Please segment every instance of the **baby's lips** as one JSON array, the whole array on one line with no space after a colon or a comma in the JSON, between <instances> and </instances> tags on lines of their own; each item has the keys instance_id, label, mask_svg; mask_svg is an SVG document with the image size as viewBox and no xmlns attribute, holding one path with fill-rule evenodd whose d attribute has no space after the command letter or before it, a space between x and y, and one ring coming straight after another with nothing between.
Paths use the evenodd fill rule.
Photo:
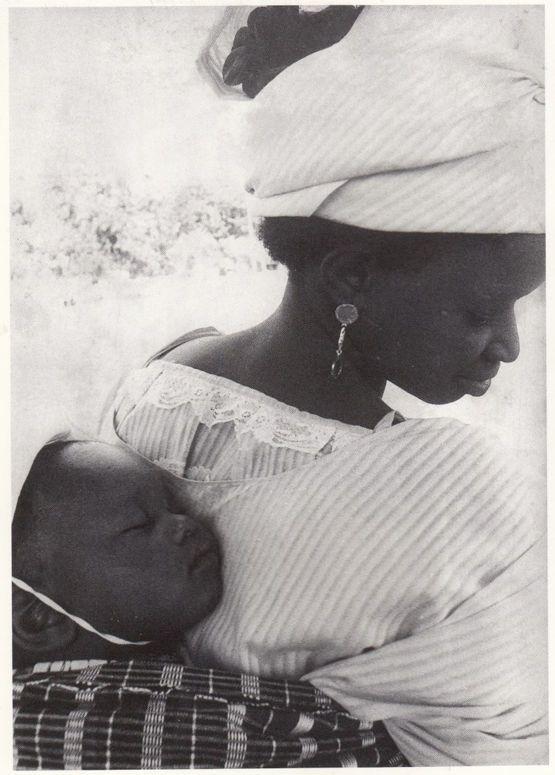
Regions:
<instances>
[{"instance_id":1,"label":"baby's lips","mask_svg":"<svg viewBox=\"0 0 555 775\"><path fill-rule=\"evenodd\" d=\"M193 571L210 563L219 564L220 560L219 549L217 542L214 537L207 534L199 541L199 543L192 555L191 560L190 567Z\"/></svg>"}]
</instances>

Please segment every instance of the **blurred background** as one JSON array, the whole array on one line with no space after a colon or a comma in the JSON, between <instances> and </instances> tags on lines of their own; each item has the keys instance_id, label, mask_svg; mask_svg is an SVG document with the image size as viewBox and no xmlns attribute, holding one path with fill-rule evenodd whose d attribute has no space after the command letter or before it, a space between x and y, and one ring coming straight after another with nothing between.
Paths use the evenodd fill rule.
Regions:
<instances>
[{"instance_id":1,"label":"blurred background","mask_svg":"<svg viewBox=\"0 0 555 775\"><path fill-rule=\"evenodd\" d=\"M36 437L36 429L47 416L72 419L85 428L93 428L110 389L128 369L142 364L155 350L183 332L200 325L214 325L227 333L253 324L277 307L286 278L249 234L233 147L234 129L245 103L218 98L196 72L195 60L208 31L222 10L214 7L56 8L19 8L10 10L10 111L12 290L12 405L14 461ZM543 289L519 303L523 354L515 364L504 365L485 398L466 398L449 406L431 407L390 386L385 399L407 416L451 416L490 427L529 464L543 471L545 442L545 334Z\"/></svg>"}]
</instances>

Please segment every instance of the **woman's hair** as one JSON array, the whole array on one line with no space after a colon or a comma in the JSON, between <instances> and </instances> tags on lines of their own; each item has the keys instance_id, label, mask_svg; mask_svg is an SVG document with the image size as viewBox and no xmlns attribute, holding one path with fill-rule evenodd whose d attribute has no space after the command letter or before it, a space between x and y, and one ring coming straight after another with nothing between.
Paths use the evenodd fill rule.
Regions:
<instances>
[{"instance_id":1,"label":"woman's hair","mask_svg":"<svg viewBox=\"0 0 555 775\"><path fill-rule=\"evenodd\" d=\"M243 92L251 98L255 97L269 82L290 65L311 54L335 44L345 36L362 10L362 6L330 6L319 12L303 12L296 6L265 6L254 9L249 15L246 26L240 28L236 34L231 51L224 64L222 76L226 85L241 85Z\"/></svg>"},{"instance_id":2,"label":"woman's hair","mask_svg":"<svg viewBox=\"0 0 555 775\"><path fill-rule=\"evenodd\" d=\"M319 264L326 255L337 250L356 252L371 259L379 267L385 270L417 271L441 252L438 248L459 235L431 233L387 232L370 230L344 224L315 216L305 217L266 217L257 224L256 233L273 259L294 272L301 272L309 266Z\"/></svg>"}]
</instances>

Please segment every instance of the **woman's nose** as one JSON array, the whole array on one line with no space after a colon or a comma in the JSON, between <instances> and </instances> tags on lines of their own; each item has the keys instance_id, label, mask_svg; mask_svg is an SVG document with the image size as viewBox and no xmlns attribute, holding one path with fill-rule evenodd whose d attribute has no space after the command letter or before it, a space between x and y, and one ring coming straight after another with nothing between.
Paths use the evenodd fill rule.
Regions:
<instances>
[{"instance_id":1,"label":"woman's nose","mask_svg":"<svg viewBox=\"0 0 555 775\"><path fill-rule=\"evenodd\" d=\"M486 350L486 355L489 360L496 362L513 362L518 358L520 351L520 344L517 323L513 312L503 322L503 324L496 327L492 333L492 338Z\"/></svg>"}]
</instances>

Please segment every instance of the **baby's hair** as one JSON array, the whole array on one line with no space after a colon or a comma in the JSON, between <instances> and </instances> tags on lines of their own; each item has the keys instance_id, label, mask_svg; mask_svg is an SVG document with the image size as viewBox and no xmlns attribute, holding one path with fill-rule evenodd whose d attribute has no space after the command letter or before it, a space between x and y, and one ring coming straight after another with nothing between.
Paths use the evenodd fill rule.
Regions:
<instances>
[{"instance_id":1,"label":"baby's hair","mask_svg":"<svg viewBox=\"0 0 555 775\"><path fill-rule=\"evenodd\" d=\"M231 51L223 66L223 80L228 85L240 85L247 96L253 98L272 80L289 66L309 55L339 42L351 28L362 9L362 6L330 6L319 12L304 12L297 6L265 6L255 8L249 15L246 26L240 28L236 34Z\"/></svg>"},{"instance_id":2,"label":"baby's hair","mask_svg":"<svg viewBox=\"0 0 555 775\"><path fill-rule=\"evenodd\" d=\"M68 445L67 440L48 444L42 448L34 460L17 502L12 523L12 574L29 583L40 583L45 570L45 563L48 558L46 543L49 533L52 529L52 510L64 486L66 466L61 463L62 449ZM85 444L89 442L71 441L72 446Z\"/></svg>"},{"instance_id":3,"label":"baby's hair","mask_svg":"<svg viewBox=\"0 0 555 775\"><path fill-rule=\"evenodd\" d=\"M47 511L42 508L41 499L41 494L44 490L52 473L52 462L57 453L58 444L51 444L42 448L36 457L18 499L12 523L12 575L32 583L40 581L42 572L45 553L43 544L47 529L48 515Z\"/></svg>"}]
</instances>

